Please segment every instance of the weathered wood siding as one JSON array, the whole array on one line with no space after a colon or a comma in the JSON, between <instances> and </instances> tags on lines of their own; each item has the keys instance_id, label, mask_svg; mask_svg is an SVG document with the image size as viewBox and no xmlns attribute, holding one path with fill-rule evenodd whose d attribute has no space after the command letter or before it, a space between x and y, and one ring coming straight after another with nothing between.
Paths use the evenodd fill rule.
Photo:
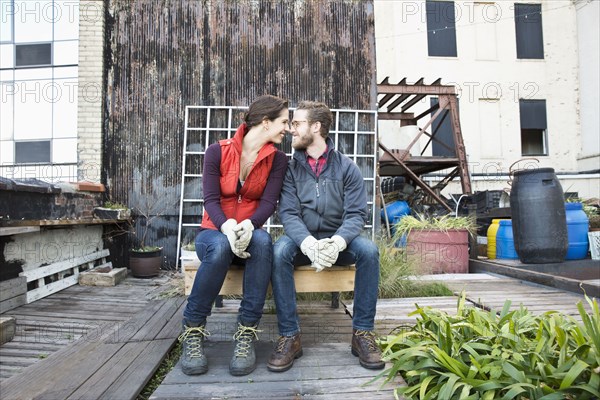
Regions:
<instances>
[{"instance_id":1,"label":"weathered wood siding","mask_svg":"<svg viewBox=\"0 0 600 400\"><path fill-rule=\"evenodd\" d=\"M168 263L173 264L175 257L185 105L226 105L245 106L261 94L273 94L289 99L291 107L304 99L324 101L333 108L375 109L376 95L373 1L288 0L284 1L258 0L224 1L218 0L109 0L109 36L105 141L103 171L111 199L164 215L153 222L148 241L164 246Z\"/></svg>"}]
</instances>

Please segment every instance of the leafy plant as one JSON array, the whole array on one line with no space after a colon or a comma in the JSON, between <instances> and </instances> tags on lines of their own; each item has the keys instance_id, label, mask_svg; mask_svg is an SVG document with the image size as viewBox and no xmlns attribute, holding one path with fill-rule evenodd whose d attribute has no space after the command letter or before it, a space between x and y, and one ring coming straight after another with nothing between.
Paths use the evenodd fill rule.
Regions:
<instances>
[{"instance_id":1,"label":"leafy plant","mask_svg":"<svg viewBox=\"0 0 600 400\"><path fill-rule=\"evenodd\" d=\"M416 326L380 340L386 361L392 361L394 365L374 379L385 377L387 382L400 372L408 386L396 388L395 393L411 399L538 399L542 400L565 399L590 399L600 396L600 314L597 300L585 297L593 311L588 315L580 301L577 306L583 322L579 323L571 317L552 311L539 315L533 315L523 307L510 311L510 301L505 302L503 309L499 313L466 306L464 293L459 297L456 316L428 307L418 307L412 314L418 315Z\"/></svg>"},{"instance_id":2,"label":"leafy plant","mask_svg":"<svg viewBox=\"0 0 600 400\"><path fill-rule=\"evenodd\" d=\"M195 243L193 242L189 242L191 243L183 244L181 248L184 250L189 251L195 251Z\"/></svg>"},{"instance_id":3,"label":"leafy plant","mask_svg":"<svg viewBox=\"0 0 600 400\"><path fill-rule=\"evenodd\" d=\"M129 208L125 205L121 203L109 201L106 201L103 206L104 208L113 209L126 209Z\"/></svg>"}]
</instances>

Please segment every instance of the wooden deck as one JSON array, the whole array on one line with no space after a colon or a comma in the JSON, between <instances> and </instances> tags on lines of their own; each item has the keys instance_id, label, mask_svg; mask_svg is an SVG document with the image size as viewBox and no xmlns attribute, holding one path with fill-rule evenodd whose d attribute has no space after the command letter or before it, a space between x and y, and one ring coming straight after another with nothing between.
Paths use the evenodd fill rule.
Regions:
<instances>
[{"instance_id":1,"label":"wooden deck","mask_svg":"<svg viewBox=\"0 0 600 400\"><path fill-rule=\"evenodd\" d=\"M166 288L167 280L138 280L130 278L113 288L75 286L28 305L17 308L3 315L14 315L17 319L17 338L0 347L0 392L3 399L135 399L167 353L173 346L179 333L184 297L156 301L155 296ZM403 384L401 378L381 388L381 381L367 384L380 371L370 371L359 366L357 358L350 354L351 319L345 308L331 309L328 301L303 302L299 305L305 355L296 361L292 369L283 373L271 373L266 368L266 360L278 335L273 303L269 300L260 327L260 340L257 346L258 368L246 377L233 377L228 372L228 364L233 349L232 336L236 328L236 318L239 300L225 300L223 308L215 309L207 324L211 335L207 344L210 370L207 374L191 377L182 374L178 364L168 375L152 396L153 399L219 398L299 398L305 396L318 399L335 398L393 398L393 388ZM437 276L458 293L464 288L471 305L501 309L506 299L511 299L513 308L522 304L535 312L555 310L578 317L576 303L584 298L569 292L487 274ZM413 323L415 317L407 315L418 305L435 307L453 313L456 307L457 296L435 298L383 299L378 302L376 328L379 334L387 334L395 327ZM351 301L347 311L352 312Z\"/></svg>"}]
</instances>

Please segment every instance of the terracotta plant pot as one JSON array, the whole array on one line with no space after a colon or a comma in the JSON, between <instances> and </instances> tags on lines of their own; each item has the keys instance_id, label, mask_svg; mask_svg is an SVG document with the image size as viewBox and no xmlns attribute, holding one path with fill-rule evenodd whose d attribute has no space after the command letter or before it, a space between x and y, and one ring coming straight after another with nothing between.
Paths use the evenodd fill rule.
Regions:
<instances>
[{"instance_id":1,"label":"terracotta plant pot","mask_svg":"<svg viewBox=\"0 0 600 400\"><path fill-rule=\"evenodd\" d=\"M408 261L414 265L417 273L424 274L457 273L468 273L469 258L468 243L468 231L464 229L443 231L435 230L428 230L412 229L407 238L406 252Z\"/></svg>"},{"instance_id":2,"label":"terracotta plant pot","mask_svg":"<svg viewBox=\"0 0 600 400\"><path fill-rule=\"evenodd\" d=\"M130 250L129 266L134 277L145 278L153 277L159 275L162 264L162 248L158 249L159 250L146 252L140 251Z\"/></svg>"}]
</instances>

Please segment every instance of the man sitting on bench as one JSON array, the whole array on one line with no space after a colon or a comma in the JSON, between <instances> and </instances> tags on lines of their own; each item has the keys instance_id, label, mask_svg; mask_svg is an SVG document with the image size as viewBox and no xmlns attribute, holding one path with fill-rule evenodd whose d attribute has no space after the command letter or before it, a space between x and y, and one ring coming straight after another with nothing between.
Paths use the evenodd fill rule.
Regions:
<instances>
[{"instance_id":1,"label":"man sitting on bench","mask_svg":"<svg viewBox=\"0 0 600 400\"><path fill-rule=\"evenodd\" d=\"M385 365L381 358L381 353L375 341L374 329L379 277L379 254L377 246L370 240L360 236L367 218L367 197L362 175L354 162L334 148L334 143L328 135L333 118L330 109L323 103L305 101L300 103L291 122L292 146L295 150L293 159L289 162L280 198L279 213L286 234L274 244L273 268L271 281L278 319L279 339L268 361L268 369L275 372L282 372L291 368L295 359L302 355L301 336L296 306L296 295L294 283L294 265L311 264L318 272L335 264L342 265L356 264L353 323L352 354L359 357L360 365L370 369L381 369Z\"/></svg>"}]
</instances>

